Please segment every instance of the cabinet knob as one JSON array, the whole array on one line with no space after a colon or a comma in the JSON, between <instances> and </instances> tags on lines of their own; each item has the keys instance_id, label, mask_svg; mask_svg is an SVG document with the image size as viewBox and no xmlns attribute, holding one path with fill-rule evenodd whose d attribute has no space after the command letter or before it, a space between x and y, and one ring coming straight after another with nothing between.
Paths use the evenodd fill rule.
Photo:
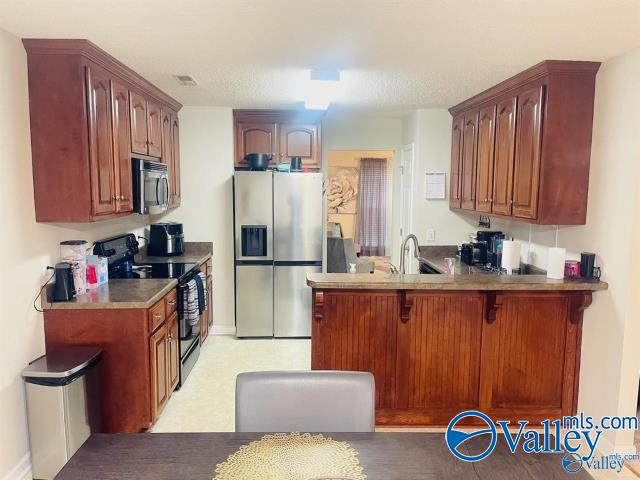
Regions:
<instances>
[{"instance_id":1,"label":"cabinet knob","mask_svg":"<svg viewBox=\"0 0 640 480\"><path fill-rule=\"evenodd\" d=\"M115 195L111 198L115 201L119 200L119 196Z\"/></svg>"},{"instance_id":2,"label":"cabinet knob","mask_svg":"<svg viewBox=\"0 0 640 480\"><path fill-rule=\"evenodd\" d=\"M513 205L514 201L513 200L509 200L509 204L512 205Z\"/></svg>"},{"instance_id":3,"label":"cabinet knob","mask_svg":"<svg viewBox=\"0 0 640 480\"><path fill-rule=\"evenodd\" d=\"M162 318L163 315L161 313L157 313L155 314L154 315L154 319L158 319Z\"/></svg>"},{"instance_id":4,"label":"cabinet knob","mask_svg":"<svg viewBox=\"0 0 640 480\"><path fill-rule=\"evenodd\" d=\"M167 303L171 306L175 306L177 302L176 300L172 300Z\"/></svg>"}]
</instances>

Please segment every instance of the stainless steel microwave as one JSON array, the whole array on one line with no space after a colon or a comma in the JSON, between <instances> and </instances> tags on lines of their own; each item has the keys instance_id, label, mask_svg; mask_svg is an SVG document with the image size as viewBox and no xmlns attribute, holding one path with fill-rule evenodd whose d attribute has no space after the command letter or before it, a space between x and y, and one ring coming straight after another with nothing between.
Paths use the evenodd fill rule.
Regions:
<instances>
[{"instance_id":1,"label":"stainless steel microwave","mask_svg":"<svg viewBox=\"0 0 640 480\"><path fill-rule=\"evenodd\" d=\"M140 157L133 157L132 163L134 211L140 214L158 214L164 212L168 209L170 190L169 192L168 169L166 164L156 161Z\"/></svg>"}]
</instances>

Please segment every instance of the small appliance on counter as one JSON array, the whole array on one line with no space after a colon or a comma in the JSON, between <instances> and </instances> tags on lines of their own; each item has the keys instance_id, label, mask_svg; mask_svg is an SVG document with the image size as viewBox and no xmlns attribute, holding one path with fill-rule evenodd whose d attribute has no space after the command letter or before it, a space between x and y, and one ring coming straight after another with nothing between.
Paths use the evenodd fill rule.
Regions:
<instances>
[{"instance_id":1,"label":"small appliance on counter","mask_svg":"<svg viewBox=\"0 0 640 480\"><path fill-rule=\"evenodd\" d=\"M580 269L580 277L587 279L594 279L599 280L601 274L600 267L595 267L596 254L591 252L581 252Z\"/></svg>"},{"instance_id":2,"label":"small appliance on counter","mask_svg":"<svg viewBox=\"0 0 640 480\"><path fill-rule=\"evenodd\" d=\"M248 153L243 159L248 163L250 170L255 171L264 171L268 169L269 163L273 158L273 156L265 153Z\"/></svg>"},{"instance_id":3,"label":"small appliance on counter","mask_svg":"<svg viewBox=\"0 0 640 480\"><path fill-rule=\"evenodd\" d=\"M70 263L72 267L75 294L80 295L85 294L87 290L87 282L86 278L87 268L87 255L89 248L88 242L84 240L67 240L60 243L60 261Z\"/></svg>"},{"instance_id":4,"label":"small appliance on counter","mask_svg":"<svg viewBox=\"0 0 640 480\"><path fill-rule=\"evenodd\" d=\"M73 267L71 263L67 262L60 262L55 265L55 281L53 295L53 300L57 302L64 301L68 301L72 300L75 294L73 271Z\"/></svg>"},{"instance_id":5,"label":"small appliance on counter","mask_svg":"<svg viewBox=\"0 0 640 480\"><path fill-rule=\"evenodd\" d=\"M495 269L500 268L501 264L502 248L502 243L505 238L505 234L501 231L490 231L484 230L482 231L477 231L476 236L477 242L484 242L487 246L487 259L486 263L490 265L491 268Z\"/></svg>"},{"instance_id":6,"label":"small appliance on counter","mask_svg":"<svg viewBox=\"0 0 640 480\"><path fill-rule=\"evenodd\" d=\"M483 266L487 264L487 244L484 242L475 242L471 243L466 243L462 244L461 248L460 257L461 261L467 265L471 266L478 265L483 265Z\"/></svg>"},{"instance_id":7,"label":"small appliance on counter","mask_svg":"<svg viewBox=\"0 0 640 480\"><path fill-rule=\"evenodd\" d=\"M298 172L302 170L302 158L298 156L294 157L291 157L290 166L290 171L293 172Z\"/></svg>"},{"instance_id":8,"label":"small appliance on counter","mask_svg":"<svg viewBox=\"0 0 640 480\"><path fill-rule=\"evenodd\" d=\"M147 254L151 256L169 256L180 255L184 253L184 243L183 224L174 222L165 222L150 224L150 231L149 242L147 248Z\"/></svg>"}]
</instances>

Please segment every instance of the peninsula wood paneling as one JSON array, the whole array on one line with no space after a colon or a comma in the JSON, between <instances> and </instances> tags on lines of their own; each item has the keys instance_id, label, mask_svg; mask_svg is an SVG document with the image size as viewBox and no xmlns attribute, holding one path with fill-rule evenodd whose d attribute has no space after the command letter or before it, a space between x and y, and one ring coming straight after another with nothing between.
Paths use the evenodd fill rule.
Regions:
<instances>
[{"instance_id":1,"label":"peninsula wood paneling","mask_svg":"<svg viewBox=\"0 0 640 480\"><path fill-rule=\"evenodd\" d=\"M477 408L496 419L540 421L576 414L580 358L580 342L583 310L590 305L591 292L449 291L383 291L330 289L313 291L312 369L370 371L376 379L376 421L378 425L413 426L444 426L461 410Z\"/></svg>"},{"instance_id":2,"label":"peninsula wood paneling","mask_svg":"<svg viewBox=\"0 0 640 480\"><path fill-rule=\"evenodd\" d=\"M376 409L395 408L396 398L396 334L398 326L399 306L396 292L362 293L329 292L324 295L324 315L320 318L313 318L312 337L324 340L313 343L312 354L312 369L321 370L347 370L371 372L375 376L376 390Z\"/></svg>"}]
</instances>

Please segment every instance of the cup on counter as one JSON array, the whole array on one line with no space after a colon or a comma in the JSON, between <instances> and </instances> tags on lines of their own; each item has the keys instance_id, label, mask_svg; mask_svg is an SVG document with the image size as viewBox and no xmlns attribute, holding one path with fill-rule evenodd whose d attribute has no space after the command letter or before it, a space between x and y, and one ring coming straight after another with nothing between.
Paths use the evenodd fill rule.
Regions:
<instances>
[{"instance_id":1,"label":"cup on counter","mask_svg":"<svg viewBox=\"0 0 640 480\"><path fill-rule=\"evenodd\" d=\"M447 276L454 276L455 274L455 268L456 258L455 258L448 257L444 259L444 265L443 263L444 271L444 275Z\"/></svg>"},{"instance_id":2,"label":"cup on counter","mask_svg":"<svg viewBox=\"0 0 640 480\"><path fill-rule=\"evenodd\" d=\"M566 260L564 268L564 276L567 278L580 278L580 261L572 260Z\"/></svg>"}]
</instances>

